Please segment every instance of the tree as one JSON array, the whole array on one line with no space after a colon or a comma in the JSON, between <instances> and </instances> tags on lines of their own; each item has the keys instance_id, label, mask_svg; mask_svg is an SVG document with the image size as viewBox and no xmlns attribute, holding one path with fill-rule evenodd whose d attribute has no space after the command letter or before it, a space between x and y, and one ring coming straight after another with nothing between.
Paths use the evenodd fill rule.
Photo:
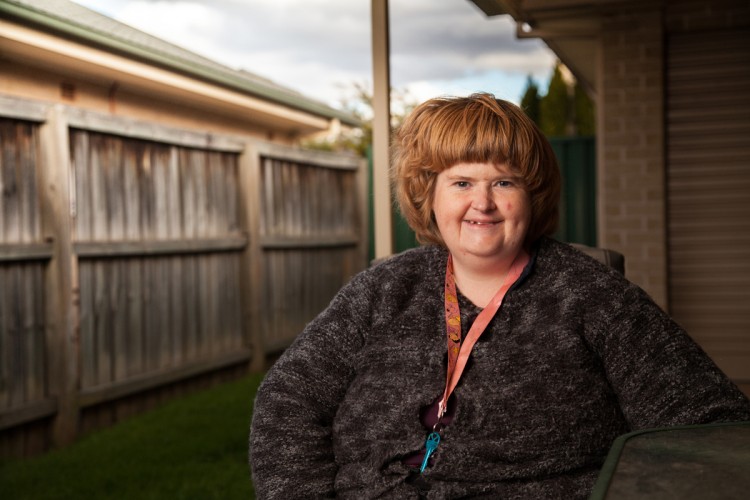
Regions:
<instances>
[{"instance_id":1,"label":"tree","mask_svg":"<svg viewBox=\"0 0 750 500\"><path fill-rule=\"evenodd\" d=\"M365 158L372 143L372 94L365 84L356 82L351 84L346 96L341 101L341 109L351 114L361 122L361 127L345 131L335 140L310 140L303 143L303 147L329 151L352 151ZM408 114L413 110L417 103L407 90L391 89L391 127L394 128L400 125Z\"/></svg>"},{"instance_id":2,"label":"tree","mask_svg":"<svg viewBox=\"0 0 750 500\"><path fill-rule=\"evenodd\" d=\"M596 130L594 104L582 86L577 82L574 88L574 122L577 135L581 136L594 135Z\"/></svg>"},{"instance_id":3,"label":"tree","mask_svg":"<svg viewBox=\"0 0 750 500\"><path fill-rule=\"evenodd\" d=\"M532 120L538 125L540 125L540 101L541 99L538 87L530 75L528 75L527 80L526 89L521 101L521 107Z\"/></svg>"},{"instance_id":4,"label":"tree","mask_svg":"<svg viewBox=\"0 0 750 500\"><path fill-rule=\"evenodd\" d=\"M540 105L540 120L542 132L549 137L561 136L568 135L570 131L569 123L571 106L570 105L570 98L567 85L563 78L559 61L555 66L547 93L541 100Z\"/></svg>"}]
</instances>

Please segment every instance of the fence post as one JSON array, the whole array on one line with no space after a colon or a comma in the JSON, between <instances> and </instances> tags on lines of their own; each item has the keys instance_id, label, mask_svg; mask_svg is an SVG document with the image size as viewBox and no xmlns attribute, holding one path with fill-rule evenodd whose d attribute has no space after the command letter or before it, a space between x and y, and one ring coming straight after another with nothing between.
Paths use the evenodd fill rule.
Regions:
<instances>
[{"instance_id":1,"label":"fence post","mask_svg":"<svg viewBox=\"0 0 750 500\"><path fill-rule=\"evenodd\" d=\"M48 361L48 377L51 394L57 398L57 412L53 425L53 443L58 446L68 444L75 440L78 430L79 415L78 394L78 343L77 306L78 302L77 261L73 249L73 217L75 208L69 147L68 126L64 108L60 104L50 107L45 123L40 128L40 175L41 185L40 192L44 237L52 241L52 255L45 278L47 324L46 331Z\"/></svg>"},{"instance_id":2,"label":"fence post","mask_svg":"<svg viewBox=\"0 0 750 500\"><path fill-rule=\"evenodd\" d=\"M258 149L248 142L239 159L239 167L241 219L243 228L248 233L248 244L243 254L241 267L243 279L241 280L243 319L246 345L251 349L249 368L251 372L257 373L265 369L266 356L264 342L264 325L260 311L262 287L262 272L261 265L262 254L260 228L260 195L261 191L260 160Z\"/></svg>"}]
</instances>

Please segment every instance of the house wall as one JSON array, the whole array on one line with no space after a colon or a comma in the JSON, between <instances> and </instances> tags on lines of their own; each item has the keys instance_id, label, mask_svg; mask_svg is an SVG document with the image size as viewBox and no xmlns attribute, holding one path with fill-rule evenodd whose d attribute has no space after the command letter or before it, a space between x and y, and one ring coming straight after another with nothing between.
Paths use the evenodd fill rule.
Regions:
<instances>
[{"instance_id":1,"label":"house wall","mask_svg":"<svg viewBox=\"0 0 750 500\"><path fill-rule=\"evenodd\" d=\"M747 98L747 85L750 80L750 4L743 0L673 0L650 7L642 3L632 9L613 9L601 15L597 69L598 111L598 245L620 251L626 256L627 277L642 287L686 329L708 353L746 392L750 392L750 319L747 308L750 286L750 269L747 265L750 210L750 148L746 145L750 127L750 102Z\"/></svg>"},{"instance_id":2,"label":"house wall","mask_svg":"<svg viewBox=\"0 0 750 500\"><path fill-rule=\"evenodd\" d=\"M236 116L236 112L220 113L218 109L205 109L197 103L191 105L190 100L180 100L173 96L142 92L130 86L122 86L111 80L92 78L87 78L12 61L4 65L0 71L0 94L36 100L48 103L60 103L92 111L126 117L181 128L267 140L280 144L293 145L299 137L286 131L277 130L253 120L251 116Z\"/></svg>"},{"instance_id":3,"label":"house wall","mask_svg":"<svg viewBox=\"0 0 750 500\"><path fill-rule=\"evenodd\" d=\"M627 277L642 287L664 308L668 307L664 150L663 39L662 16L659 9L618 13L602 19L598 84L598 181L599 245L619 251L625 255Z\"/></svg>"}]
</instances>

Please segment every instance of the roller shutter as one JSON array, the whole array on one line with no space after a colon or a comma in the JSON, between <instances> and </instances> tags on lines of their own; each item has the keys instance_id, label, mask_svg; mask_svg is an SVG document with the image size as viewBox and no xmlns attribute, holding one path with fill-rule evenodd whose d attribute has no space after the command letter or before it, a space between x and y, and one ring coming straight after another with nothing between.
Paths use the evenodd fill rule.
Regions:
<instances>
[{"instance_id":1,"label":"roller shutter","mask_svg":"<svg viewBox=\"0 0 750 500\"><path fill-rule=\"evenodd\" d=\"M670 311L674 317L726 372L738 382L750 383L750 33L745 30L721 30L668 36L666 79L667 92L668 224Z\"/></svg>"}]
</instances>

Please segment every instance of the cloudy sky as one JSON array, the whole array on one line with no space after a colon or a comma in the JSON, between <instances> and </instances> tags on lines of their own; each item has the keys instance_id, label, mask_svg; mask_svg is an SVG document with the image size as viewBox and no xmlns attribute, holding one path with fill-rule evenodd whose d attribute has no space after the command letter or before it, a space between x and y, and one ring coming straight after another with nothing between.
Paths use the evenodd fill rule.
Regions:
<instances>
[{"instance_id":1,"label":"cloudy sky","mask_svg":"<svg viewBox=\"0 0 750 500\"><path fill-rule=\"evenodd\" d=\"M236 69L245 69L336 107L350 94L353 82L371 87L370 0L73 0L96 11ZM555 57L540 40L516 40L514 22L507 16L488 18L469 0L390 0L391 46L391 87L407 92L415 102L438 95L464 95L476 91L489 91L499 97L518 102L525 87L527 75L531 75L545 89Z\"/></svg>"}]
</instances>

